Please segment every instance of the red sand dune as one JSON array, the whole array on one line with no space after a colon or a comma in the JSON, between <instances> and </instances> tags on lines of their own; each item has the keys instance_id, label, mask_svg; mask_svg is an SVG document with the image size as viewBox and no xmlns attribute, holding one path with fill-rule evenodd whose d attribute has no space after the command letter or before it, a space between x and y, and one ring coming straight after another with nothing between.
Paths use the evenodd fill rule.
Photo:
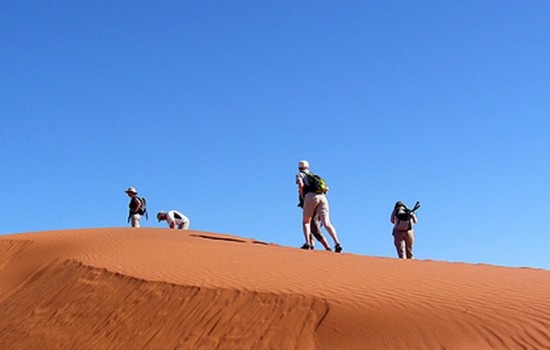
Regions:
<instances>
[{"instance_id":1,"label":"red sand dune","mask_svg":"<svg viewBox=\"0 0 550 350\"><path fill-rule=\"evenodd\" d=\"M117 228L56 231L0 236L0 349L173 349L550 349L550 271L430 261L411 261L315 251L305 251L233 236L194 231Z\"/></svg>"}]
</instances>

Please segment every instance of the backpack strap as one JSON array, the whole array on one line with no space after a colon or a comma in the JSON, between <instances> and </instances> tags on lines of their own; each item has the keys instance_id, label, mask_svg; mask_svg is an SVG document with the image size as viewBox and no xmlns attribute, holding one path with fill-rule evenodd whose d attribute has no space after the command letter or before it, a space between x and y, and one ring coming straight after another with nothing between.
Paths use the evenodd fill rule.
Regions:
<instances>
[{"instance_id":1,"label":"backpack strap","mask_svg":"<svg viewBox=\"0 0 550 350\"><path fill-rule=\"evenodd\" d=\"M303 174L303 176L301 177L303 188L303 190L302 195L304 196L309 192L307 191L310 186L310 181L309 177L307 173L303 171L300 171L299 174Z\"/></svg>"}]
</instances>

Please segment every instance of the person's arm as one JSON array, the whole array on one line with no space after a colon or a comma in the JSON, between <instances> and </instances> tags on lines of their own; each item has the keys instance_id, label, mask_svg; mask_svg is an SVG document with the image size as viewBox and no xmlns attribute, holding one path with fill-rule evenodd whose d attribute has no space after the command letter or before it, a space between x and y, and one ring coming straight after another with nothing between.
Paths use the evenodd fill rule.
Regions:
<instances>
[{"instance_id":1,"label":"person's arm","mask_svg":"<svg viewBox=\"0 0 550 350\"><path fill-rule=\"evenodd\" d=\"M303 178L299 175L297 175L296 182L301 199L302 198L304 197L304 185Z\"/></svg>"},{"instance_id":2,"label":"person's arm","mask_svg":"<svg viewBox=\"0 0 550 350\"><path fill-rule=\"evenodd\" d=\"M174 218L172 213L170 211L166 216L166 220L169 225L170 228L173 229L175 228L175 218Z\"/></svg>"},{"instance_id":3,"label":"person's arm","mask_svg":"<svg viewBox=\"0 0 550 350\"><path fill-rule=\"evenodd\" d=\"M415 224L419 221L418 220L415 214L413 213L411 213L411 219L414 225Z\"/></svg>"}]
</instances>

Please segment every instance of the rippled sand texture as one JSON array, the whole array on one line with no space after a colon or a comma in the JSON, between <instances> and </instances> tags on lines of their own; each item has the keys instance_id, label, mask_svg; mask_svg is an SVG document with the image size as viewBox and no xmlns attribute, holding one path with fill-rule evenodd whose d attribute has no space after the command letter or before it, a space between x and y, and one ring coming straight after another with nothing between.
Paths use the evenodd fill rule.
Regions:
<instances>
[{"instance_id":1,"label":"rippled sand texture","mask_svg":"<svg viewBox=\"0 0 550 350\"><path fill-rule=\"evenodd\" d=\"M0 236L0 349L40 348L95 349L147 348L154 349L544 349L550 349L550 271L430 261L410 261L317 251L306 251L235 236L194 231L117 228L56 231Z\"/></svg>"}]
</instances>

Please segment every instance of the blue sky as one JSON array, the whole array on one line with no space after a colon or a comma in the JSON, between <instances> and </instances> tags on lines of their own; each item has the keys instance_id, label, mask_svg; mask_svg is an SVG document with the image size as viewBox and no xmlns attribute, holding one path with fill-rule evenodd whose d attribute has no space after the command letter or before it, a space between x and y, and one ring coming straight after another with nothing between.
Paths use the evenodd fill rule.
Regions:
<instances>
[{"instance_id":1,"label":"blue sky","mask_svg":"<svg viewBox=\"0 0 550 350\"><path fill-rule=\"evenodd\" d=\"M165 227L152 219L158 210L178 209L190 217L193 229L232 234L299 248L303 242L295 181L298 160L305 159L330 184L331 217L347 253L394 258L389 216L395 201L421 202L415 250L417 258L550 269L550 228L545 224L550 197L550 40L550 3L546 1L162 1L21 1L0 1L0 27L1 199L0 234L63 229L126 226L128 199L122 191L133 185L148 199L152 217L143 226Z\"/></svg>"}]
</instances>

